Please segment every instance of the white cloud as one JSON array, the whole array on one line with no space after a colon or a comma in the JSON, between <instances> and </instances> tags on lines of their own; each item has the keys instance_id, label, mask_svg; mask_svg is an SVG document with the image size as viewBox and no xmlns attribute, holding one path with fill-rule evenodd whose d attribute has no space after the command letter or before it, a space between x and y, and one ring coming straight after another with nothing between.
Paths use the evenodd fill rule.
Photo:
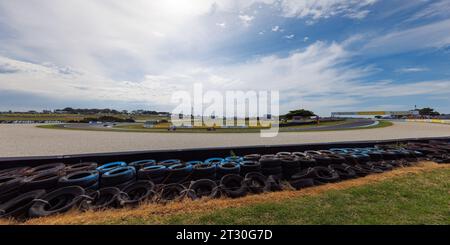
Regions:
<instances>
[{"instance_id":1,"label":"white cloud","mask_svg":"<svg viewBox=\"0 0 450 245\"><path fill-rule=\"evenodd\" d=\"M280 30L280 28L278 25L271 28L273 29L270 29L274 32L276 32Z\"/></svg>"},{"instance_id":2,"label":"white cloud","mask_svg":"<svg viewBox=\"0 0 450 245\"><path fill-rule=\"evenodd\" d=\"M303 38L303 41L306 42L309 40L309 36L308 38L307 36Z\"/></svg>"},{"instance_id":3,"label":"white cloud","mask_svg":"<svg viewBox=\"0 0 450 245\"><path fill-rule=\"evenodd\" d=\"M220 23L216 23L216 25L222 28L226 28L226 23L224 22Z\"/></svg>"},{"instance_id":4,"label":"white cloud","mask_svg":"<svg viewBox=\"0 0 450 245\"><path fill-rule=\"evenodd\" d=\"M426 19L436 17L449 17L450 15L450 1L446 0L441 0L432 3L425 7L421 10L419 11L410 18L409 17L408 21L413 21L421 19Z\"/></svg>"},{"instance_id":5,"label":"white cloud","mask_svg":"<svg viewBox=\"0 0 450 245\"><path fill-rule=\"evenodd\" d=\"M353 19L360 19L366 17L370 11L366 9L377 2L377 0L317 0L313 1L295 0L285 0L280 2L283 12L284 16L290 17L305 18L311 18L314 20L324 19L329 18L335 16L342 16Z\"/></svg>"},{"instance_id":6,"label":"white cloud","mask_svg":"<svg viewBox=\"0 0 450 245\"><path fill-rule=\"evenodd\" d=\"M296 36L293 34L288 35L284 36L284 38L288 39L292 39Z\"/></svg>"},{"instance_id":7,"label":"white cloud","mask_svg":"<svg viewBox=\"0 0 450 245\"><path fill-rule=\"evenodd\" d=\"M239 19L240 19L244 26L249 26L254 19L254 16L244 15L239 15Z\"/></svg>"},{"instance_id":8,"label":"white cloud","mask_svg":"<svg viewBox=\"0 0 450 245\"><path fill-rule=\"evenodd\" d=\"M440 21L408 29L393 31L384 35L374 38L366 44L364 48L366 52L373 54L384 54L405 52L428 48L441 48L450 44L450 19Z\"/></svg>"},{"instance_id":9,"label":"white cloud","mask_svg":"<svg viewBox=\"0 0 450 245\"><path fill-rule=\"evenodd\" d=\"M429 71L429 69L425 67L407 67L405 68L398 69L395 71L402 73L411 73L420 72Z\"/></svg>"},{"instance_id":10,"label":"white cloud","mask_svg":"<svg viewBox=\"0 0 450 245\"><path fill-rule=\"evenodd\" d=\"M363 82L365 77L376 72L370 67L346 67L345 62L352 58L352 54L346 51L342 45L335 43L314 42L305 49L292 52L288 57L267 56L251 60L244 63L225 65L204 65L188 64L174 65L160 74L150 74L140 81L117 81L93 75L85 71L62 72L63 68L47 65L34 64L1 57L0 66L5 63L18 72L0 74L0 86L6 90L24 92L31 92L48 97L57 98L86 100L113 99L117 101L141 102L153 105L168 105L172 92L178 90L190 90L193 84L199 82L203 83L205 90L280 90L282 102L282 112L300 105L325 114L342 106L354 106L368 99L402 96L421 95L450 95L450 81L445 80L416 82L407 84L398 84L387 81L374 82L369 84ZM14 83L8 82L14 78Z\"/></svg>"}]
</instances>

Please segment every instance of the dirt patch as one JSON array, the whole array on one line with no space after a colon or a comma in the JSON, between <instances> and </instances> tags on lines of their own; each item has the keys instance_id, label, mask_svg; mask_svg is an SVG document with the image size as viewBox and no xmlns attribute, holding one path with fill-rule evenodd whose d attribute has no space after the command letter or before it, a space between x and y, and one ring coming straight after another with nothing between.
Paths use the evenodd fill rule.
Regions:
<instances>
[{"instance_id":1,"label":"dirt patch","mask_svg":"<svg viewBox=\"0 0 450 245\"><path fill-rule=\"evenodd\" d=\"M151 204L143 205L136 209L129 209L109 210L93 212L91 211L83 213L77 211L73 211L65 214L29 220L24 224L93 224L115 222L123 220L124 221L131 219L151 220L151 223L161 223L164 218L171 215L191 213L202 213L224 208L234 207L238 207L270 201L271 202L278 202L297 197L309 195L317 195L330 190L340 190L363 185L375 183L388 179L429 171L437 169L450 168L450 165L441 165L431 162L422 162L412 167L400 168L386 173L371 175L361 178L304 189L298 191L290 190L280 192L268 193L257 195L252 195L237 199L229 199L225 198L221 199L188 201L172 203L164 205L158 204ZM0 220L0 224L17 224L15 221L7 220Z\"/></svg>"}]
</instances>

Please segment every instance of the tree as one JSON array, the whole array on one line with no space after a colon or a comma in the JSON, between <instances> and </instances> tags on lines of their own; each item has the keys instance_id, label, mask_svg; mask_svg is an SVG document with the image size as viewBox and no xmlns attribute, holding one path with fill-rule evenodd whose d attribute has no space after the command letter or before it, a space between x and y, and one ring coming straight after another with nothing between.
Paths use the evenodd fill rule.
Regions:
<instances>
[{"instance_id":1,"label":"tree","mask_svg":"<svg viewBox=\"0 0 450 245\"><path fill-rule=\"evenodd\" d=\"M436 111L434 111L434 109L427 107L426 108L418 109L420 115L425 116L436 116L440 115L440 113Z\"/></svg>"},{"instance_id":2,"label":"tree","mask_svg":"<svg viewBox=\"0 0 450 245\"><path fill-rule=\"evenodd\" d=\"M311 111L303 109L298 109L300 110L294 110L289 112L286 116L287 119L291 119L295 116L306 117L317 116Z\"/></svg>"}]
</instances>

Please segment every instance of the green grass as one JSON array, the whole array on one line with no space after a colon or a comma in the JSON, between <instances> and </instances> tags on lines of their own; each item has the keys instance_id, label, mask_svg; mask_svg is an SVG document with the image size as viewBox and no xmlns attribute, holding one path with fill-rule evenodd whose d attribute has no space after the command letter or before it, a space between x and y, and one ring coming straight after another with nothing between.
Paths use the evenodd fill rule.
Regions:
<instances>
[{"instance_id":1,"label":"green grass","mask_svg":"<svg viewBox=\"0 0 450 245\"><path fill-rule=\"evenodd\" d=\"M410 174L378 183L351 188L344 190L331 190L319 195L299 197L282 202L270 201L260 204L256 204L238 208L227 208L207 213L192 213L170 216L161 221L165 224L262 224L266 225L289 224L446 224L450 224L450 168L445 168L417 174ZM110 224L124 223L129 224L149 224L154 223L153 217L149 216L109 221Z\"/></svg>"}]
</instances>

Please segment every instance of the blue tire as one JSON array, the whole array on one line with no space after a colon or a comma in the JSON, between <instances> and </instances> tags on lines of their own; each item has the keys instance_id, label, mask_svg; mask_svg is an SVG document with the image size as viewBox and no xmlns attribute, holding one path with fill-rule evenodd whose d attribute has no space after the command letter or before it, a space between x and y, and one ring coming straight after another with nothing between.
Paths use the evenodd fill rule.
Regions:
<instances>
[{"instance_id":1,"label":"blue tire","mask_svg":"<svg viewBox=\"0 0 450 245\"><path fill-rule=\"evenodd\" d=\"M121 184L131 180L135 179L135 176L136 172L134 168L134 167L127 166L125 167L119 167L104 173L101 177L101 185L109 187Z\"/></svg>"},{"instance_id":2,"label":"blue tire","mask_svg":"<svg viewBox=\"0 0 450 245\"><path fill-rule=\"evenodd\" d=\"M234 174L239 175L240 171L240 164L235 162L228 162L218 165L217 173L217 177L220 178L226 175L230 174Z\"/></svg>"},{"instance_id":3,"label":"blue tire","mask_svg":"<svg viewBox=\"0 0 450 245\"><path fill-rule=\"evenodd\" d=\"M88 187L99 181L99 175L98 171L77 171L79 172L74 172L62 177L58 180L58 185L62 187L71 186L80 186L84 188Z\"/></svg>"},{"instance_id":4,"label":"blue tire","mask_svg":"<svg viewBox=\"0 0 450 245\"><path fill-rule=\"evenodd\" d=\"M222 158L211 158L207 159L203 162L206 164L219 164L223 162L225 160Z\"/></svg>"},{"instance_id":5,"label":"blue tire","mask_svg":"<svg viewBox=\"0 0 450 245\"><path fill-rule=\"evenodd\" d=\"M118 161L120 162L113 162L105 164L97 168L96 170L100 172L100 174L103 174L107 172L116 168L128 166L127 165L125 162Z\"/></svg>"}]
</instances>

